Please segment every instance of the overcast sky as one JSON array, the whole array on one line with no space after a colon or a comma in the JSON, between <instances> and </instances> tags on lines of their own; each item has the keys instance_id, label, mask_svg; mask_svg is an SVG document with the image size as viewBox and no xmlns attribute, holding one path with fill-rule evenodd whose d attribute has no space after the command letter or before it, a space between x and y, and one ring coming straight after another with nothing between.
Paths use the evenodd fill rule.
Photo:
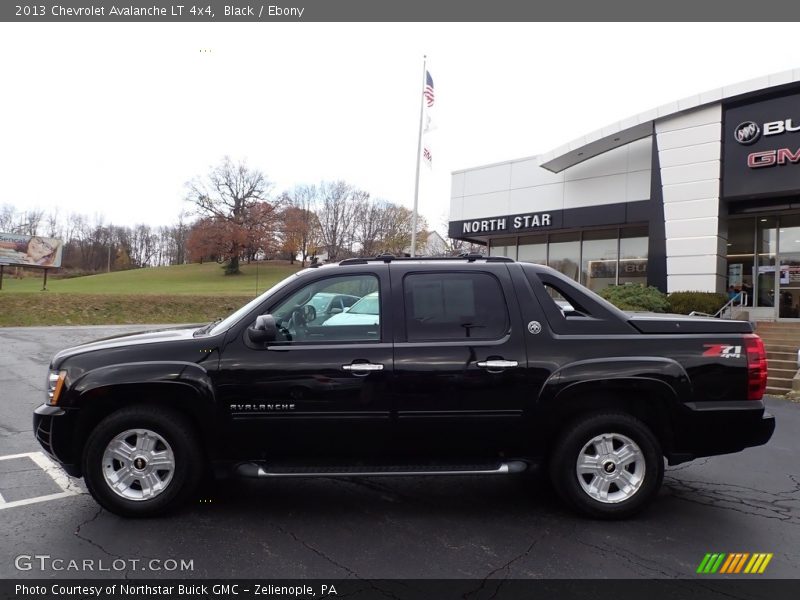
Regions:
<instances>
[{"instance_id":1,"label":"overcast sky","mask_svg":"<svg viewBox=\"0 0 800 600\"><path fill-rule=\"evenodd\" d=\"M324 179L345 179L382 198L412 207L421 85L422 55L429 54L436 92L434 168L423 180L420 210L432 226L441 229L448 215L451 171L546 152L600 127L673 100L753 77L800 67L796 49L796 24L321 24L317 23L103 24L1 23L0 34L0 204L102 215L115 224L169 224L186 207L184 182L205 172L227 154L262 170L275 184L275 192Z\"/></svg>"}]
</instances>

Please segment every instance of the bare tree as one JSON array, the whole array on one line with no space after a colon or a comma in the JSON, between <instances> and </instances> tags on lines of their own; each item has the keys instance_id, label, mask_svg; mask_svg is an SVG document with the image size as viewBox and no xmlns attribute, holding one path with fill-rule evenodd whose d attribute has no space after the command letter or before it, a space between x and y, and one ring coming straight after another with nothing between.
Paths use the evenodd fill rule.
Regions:
<instances>
[{"instance_id":1,"label":"bare tree","mask_svg":"<svg viewBox=\"0 0 800 600\"><path fill-rule=\"evenodd\" d=\"M46 229L46 236L52 238L61 238L62 234L62 229L59 216L59 210L57 207L47 215L45 223Z\"/></svg>"},{"instance_id":2,"label":"bare tree","mask_svg":"<svg viewBox=\"0 0 800 600\"><path fill-rule=\"evenodd\" d=\"M245 234L244 239L244 249L248 262L254 259L260 254L269 257L273 256L278 250L278 236L280 212L279 207L281 201L280 197L275 203L259 202L248 208L242 228Z\"/></svg>"},{"instance_id":3,"label":"bare tree","mask_svg":"<svg viewBox=\"0 0 800 600\"><path fill-rule=\"evenodd\" d=\"M22 214L17 228L17 232L23 235L35 236L39 234L39 229L44 216L44 211L40 209L29 209Z\"/></svg>"},{"instance_id":4,"label":"bare tree","mask_svg":"<svg viewBox=\"0 0 800 600\"><path fill-rule=\"evenodd\" d=\"M144 224L140 224L133 228L131 255L130 255L132 263L136 266L143 267L154 264L158 251L158 235L153 231L149 225Z\"/></svg>"},{"instance_id":5,"label":"bare tree","mask_svg":"<svg viewBox=\"0 0 800 600\"><path fill-rule=\"evenodd\" d=\"M293 257L299 253L301 258L301 264L305 267L305 261L320 243L320 224L315 210L318 202L318 187L311 185L296 186L292 192L283 194L284 202L284 207L282 219L282 240L283 250Z\"/></svg>"},{"instance_id":6,"label":"bare tree","mask_svg":"<svg viewBox=\"0 0 800 600\"><path fill-rule=\"evenodd\" d=\"M226 274L239 274L239 259L243 245L241 230L245 228L248 215L256 203L269 201L268 194L272 186L261 171L248 167L244 160L234 164L227 155L219 165L211 169L205 178L196 178L187 183L188 191L187 200L195 204L195 211L198 215L212 218L230 223L232 233L229 245L230 260L226 268Z\"/></svg>"},{"instance_id":7,"label":"bare tree","mask_svg":"<svg viewBox=\"0 0 800 600\"><path fill-rule=\"evenodd\" d=\"M319 198L316 212L319 223L319 230L321 245L325 248L329 261L334 261L352 253L352 247L354 239L354 232L358 207L369 195L365 192L355 189L344 181L322 182L319 188Z\"/></svg>"},{"instance_id":8,"label":"bare tree","mask_svg":"<svg viewBox=\"0 0 800 600\"><path fill-rule=\"evenodd\" d=\"M0 208L0 232L10 233L14 232L16 213L15 207L9 204L3 204Z\"/></svg>"},{"instance_id":9,"label":"bare tree","mask_svg":"<svg viewBox=\"0 0 800 600\"><path fill-rule=\"evenodd\" d=\"M464 240L447 237L445 240L445 246L444 250L448 255L455 256L462 254L487 254L487 246ZM449 224L445 221L442 225L446 231L449 229Z\"/></svg>"},{"instance_id":10,"label":"bare tree","mask_svg":"<svg viewBox=\"0 0 800 600\"><path fill-rule=\"evenodd\" d=\"M190 227L186 220L187 216L186 212L181 211L178 216L177 224L169 229L169 235L172 247L172 253L170 257L170 264L185 264L187 261L187 244Z\"/></svg>"},{"instance_id":11,"label":"bare tree","mask_svg":"<svg viewBox=\"0 0 800 600\"><path fill-rule=\"evenodd\" d=\"M397 255L401 255L409 251L411 246L412 218L412 211L405 207L388 202L386 210L386 216L387 228L384 234L383 246L386 252ZM416 243L416 252L425 247L427 223L423 217L418 216L417 223L418 229Z\"/></svg>"},{"instance_id":12,"label":"bare tree","mask_svg":"<svg viewBox=\"0 0 800 600\"><path fill-rule=\"evenodd\" d=\"M355 241L360 247L360 253L364 256L375 256L386 250L386 236L393 226L390 222L391 216L390 204L383 201L371 201L367 198L357 206L357 215L355 229Z\"/></svg>"}]
</instances>

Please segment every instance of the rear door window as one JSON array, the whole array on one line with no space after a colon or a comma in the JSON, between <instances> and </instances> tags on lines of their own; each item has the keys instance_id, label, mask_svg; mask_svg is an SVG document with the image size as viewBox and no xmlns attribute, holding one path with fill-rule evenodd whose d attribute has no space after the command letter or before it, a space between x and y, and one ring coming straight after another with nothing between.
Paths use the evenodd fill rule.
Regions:
<instances>
[{"instance_id":1,"label":"rear door window","mask_svg":"<svg viewBox=\"0 0 800 600\"><path fill-rule=\"evenodd\" d=\"M498 280L488 273L439 272L433 273L409 274L404 279L404 297L407 338L408 342L421 341L445 341L475 339L490 340L499 339L507 333L509 326L507 305Z\"/></svg>"}]
</instances>

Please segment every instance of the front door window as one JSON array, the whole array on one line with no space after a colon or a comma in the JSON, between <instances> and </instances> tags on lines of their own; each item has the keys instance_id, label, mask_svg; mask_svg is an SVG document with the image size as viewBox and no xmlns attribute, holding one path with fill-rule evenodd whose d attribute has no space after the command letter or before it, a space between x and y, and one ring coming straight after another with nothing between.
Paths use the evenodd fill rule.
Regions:
<instances>
[{"instance_id":1,"label":"front door window","mask_svg":"<svg viewBox=\"0 0 800 600\"><path fill-rule=\"evenodd\" d=\"M763 217L758 219L758 228L756 274L757 285L754 291L756 295L756 306L763 307L775 307L776 260L777 248L777 217Z\"/></svg>"},{"instance_id":2,"label":"front door window","mask_svg":"<svg viewBox=\"0 0 800 600\"><path fill-rule=\"evenodd\" d=\"M779 318L800 318L800 215L781 217L779 233L779 245L780 267L778 286L779 292L777 306Z\"/></svg>"},{"instance_id":3,"label":"front door window","mask_svg":"<svg viewBox=\"0 0 800 600\"><path fill-rule=\"evenodd\" d=\"M728 265L728 296L732 298L744 291L742 305L773 309L776 318L787 319L800 319L800 215L784 215L779 217L767 216L745 219L730 219L728 229L727 259Z\"/></svg>"},{"instance_id":4,"label":"front door window","mask_svg":"<svg viewBox=\"0 0 800 600\"><path fill-rule=\"evenodd\" d=\"M316 281L302 288L270 310L280 330L280 341L295 343L338 343L372 341L380 341L380 300L378 280L374 275L355 275L351 276L336 276Z\"/></svg>"}]
</instances>

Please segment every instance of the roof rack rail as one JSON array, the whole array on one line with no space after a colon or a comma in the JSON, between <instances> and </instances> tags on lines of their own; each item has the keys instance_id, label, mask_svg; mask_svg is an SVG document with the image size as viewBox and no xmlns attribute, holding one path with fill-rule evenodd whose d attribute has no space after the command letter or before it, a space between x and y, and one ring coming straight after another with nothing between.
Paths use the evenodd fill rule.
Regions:
<instances>
[{"instance_id":1,"label":"roof rack rail","mask_svg":"<svg viewBox=\"0 0 800 600\"><path fill-rule=\"evenodd\" d=\"M486 262L494 262L513 263L517 261L509 257L501 256L490 256L485 258Z\"/></svg>"},{"instance_id":2,"label":"roof rack rail","mask_svg":"<svg viewBox=\"0 0 800 600\"><path fill-rule=\"evenodd\" d=\"M388 263L395 261L462 261L473 262L477 260L484 260L487 262L493 262L514 263L514 259L503 256L487 256L477 253L464 253L458 256L450 256L446 257L436 256L418 256L414 257L404 256L400 257L390 254L383 254L373 257L357 257L345 259L337 263L340 265L359 265L368 264L368 261L381 261Z\"/></svg>"},{"instance_id":3,"label":"roof rack rail","mask_svg":"<svg viewBox=\"0 0 800 600\"><path fill-rule=\"evenodd\" d=\"M514 259L509 258L504 256L488 256L478 253L474 252L472 253L463 253L458 256L458 258L466 259L470 262L481 259L486 260L486 262L515 262Z\"/></svg>"}]
</instances>

